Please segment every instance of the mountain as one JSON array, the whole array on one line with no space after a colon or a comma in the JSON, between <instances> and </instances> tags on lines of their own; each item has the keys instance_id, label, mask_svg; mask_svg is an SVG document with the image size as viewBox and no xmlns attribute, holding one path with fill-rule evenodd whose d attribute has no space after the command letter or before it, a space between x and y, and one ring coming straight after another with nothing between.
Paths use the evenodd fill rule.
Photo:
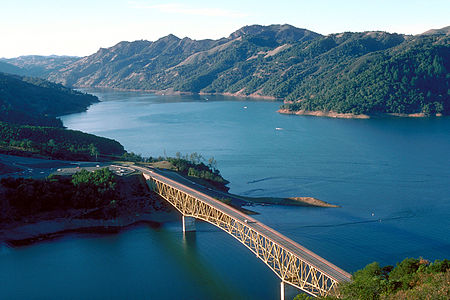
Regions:
<instances>
[{"instance_id":1,"label":"mountain","mask_svg":"<svg viewBox=\"0 0 450 300\"><path fill-rule=\"evenodd\" d=\"M328 111L340 113L365 114L372 115L382 113L410 114L419 113L426 115L450 114L449 93L449 36L445 34L426 34L413 36L376 31L339 33L326 36L288 25L246 26L219 40L193 40L169 35L154 42L146 41L123 42L78 60L50 73L48 79L69 86L153 90L170 92L209 93L221 93L239 96L253 96L285 99L286 103L283 108L288 112L307 111Z\"/></svg>"},{"instance_id":2,"label":"mountain","mask_svg":"<svg viewBox=\"0 0 450 300\"><path fill-rule=\"evenodd\" d=\"M24 156L31 156L35 155L68 160L97 160L98 155L101 159L110 159L110 155L119 156L125 153L123 146L117 141L81 132L63 128L62 122L55 117L60 115L84 111L91 104L98 101L97 97L75 91L58 84L39 78L29 77L0 73L0 153Z\"/></svg>"},{"instance_id":3,"label":"mountain","mask_svg":"<svg viewBox=\"0 0 450 300\"><path fill-rule=\"evenodd\" d=\"M23 69L9 63L0 60L0 72L13 74L20 75L24 75L25 71Z\"/></svg>"},{"instance_id":4,"label":"mountain","mask_svg":"<svg viewBox=\"0 0 450 300\"><path fill-rule=\"evenodd\" d=\"M61 85L43 79L0 73L0 121L21 124L51 126L62 127L62 122L55 118L60 115L84 111L89 105L98 101L97 97L72 90Z\"/></svg>"},{"instance_id":5,"label":"mountain","mask_svg":"<svg viewBox=\"0 0 450 300\"><path fill-rule=\"evenodd\" d=\"M125 153L124 147L118 142L114 140L78 131L55 127L41 126L21 125L0 121L0 153L3 153L22 156L39 155L56 159L75 160L95 160L97 154L104 159L111 159L107 156L119 156Z\"/></svg>"},{"instance_id":6,"label":"mountain","mask_svg":"<svg viewBox=\"0 0 450 300\"><path fill-rule=\"evenodd\" d=\"M285 96L286 101L291 101L283 107L291 112L302 111L330 111L340 113L345 113L375 115L381 113L435 115L450 115L449 75L450 63L450 37L444 35L398 36L382 33L366 33L361 36L350 34L351 38L340 44L337 34L315 42L330 44L331 48L308 63L312 63L310 68L301 63L295 71L293 75L281 76L279 86L284 88L277 88L278 95ZM298 55L302 57L302 50ZM340 45L334 47L335 43Z\"/></svg>"},{"instance_id":7,"label":"mountain","mask_svg":"<svg viewBox=\"0 0 450 300\"><path fill-rule=\"evenodd\" d=\"M97 53L81 59L58 71L51 74L48 79L70 86L76 86L121 87L125 88L137 85L148 77L162 72L167 68L173 66L194 53L202 51L225 42L222 40L217 41L209 40L195 41L188 38L180 39L173 35L169 35L160 39L155 42L144 41L122 42L108 49L101 48Z\"/></svg>"},{"instance_id":8,"label":"mountain","mask_svg":"<svg viewBox=\"0 0 450 300\"><path fill-rule=\"evenodd\" d=\"M450 26L449 26L438 29L432 29L427 31L421 34L424 35L449 35L450 33Z\"/></svg>"},{"instance_id":9,"label":"mountain","mask_svg":"<svg viewBox=\"0 0 450 300\"><path fill-rule=\"evenodd\" d=\"M245 26L234 32L229 36L229 39L235 39L239 37L249 36L253 36L253 38L257 38L266 39L273 41L273 43L281 44L289 42L300 42L310 40L321 36L320 34L304 29L297 28L287 24L282 25L271 25L267 26L257 25Z\"/></svg>"},{"instance_id":10,"label":"mountain","mask_svg":"<svg viewBox=\"0 0 450 300\"><path fill-rule=\"evenodd\" d=\"M187 38L180 39L173 35L166 36L154 42L146 41L122 42L108 49L101 49L96 53L73 63L66 67L50 74L49 79L69 86L86 87L107 87L141 89L165 89L172 88L183 89L183 76L178 77L178 70L184 72L188 71L189 75L196 76L198 72L194 68L208 60L207 65L212 65L216 72L224 70L227 66L231 66L237 61L247 58L247 53L253 55L257 49L272 49L288 42L308 40L321 35L306 30L287 25L257 26L258 25L244 27L225 38L217 40L194 40ZM245 53L236 53L237 46L241 48ZM249 47L248 51L244 48Z\"/></svg>"},{"instance_id":11,"label":"mountain","mask_svg":"<svg viewBox=\"0 0 450 300\"><path fill-rule=\"evenodd\" d=\"M16 58L6 59L0 59L0 72L9 73L20 75L39 77L45 78L52 72L60 69L80 59L79 57L67 56L58 56L54 55L50 56L29 55L27 56L21 56ZM14 66L18 68L14 71L3 69L1 65L3 63L7 63Z\"/></svg>"}]
</instances>

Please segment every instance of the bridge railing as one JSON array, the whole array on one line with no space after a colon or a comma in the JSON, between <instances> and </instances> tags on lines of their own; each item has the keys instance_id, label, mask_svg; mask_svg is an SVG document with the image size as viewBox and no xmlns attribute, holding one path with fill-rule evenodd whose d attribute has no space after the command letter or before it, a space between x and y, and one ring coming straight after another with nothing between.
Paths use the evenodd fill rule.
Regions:
<instances>
[{"instance_id":1,"label":"bridge railing","mask_svg":"<svg viewBox=\"0 0 450 300\"><path fill-rule=\"evenodd\" d=\"M284 282L304 291L313 296L318 296L335 295L337 292L336 287L339 280L323 271L317 266L301 257L263 232L255 229L256 225L251 223L250 224L233 216L220 207L224 204L214 199L208 199L217 202L216 205L212 205L192 194L198 194L182 190L170 184L144 173L150 188L175 207L184 216L194 217L210 223L218 227L234 237L248 248L260 259ZM346 275L343 280L349 280L350 277ZM236 211L241 215L246 216L240 212ZM258 222L264 228L268 228Z\"/></svg>"}]
</instances>

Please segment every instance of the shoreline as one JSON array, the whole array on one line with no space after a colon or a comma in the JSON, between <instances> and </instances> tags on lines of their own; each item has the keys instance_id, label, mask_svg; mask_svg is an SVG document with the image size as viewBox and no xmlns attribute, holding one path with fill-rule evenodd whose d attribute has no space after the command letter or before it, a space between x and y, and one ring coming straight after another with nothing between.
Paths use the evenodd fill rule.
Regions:
<instances>
[{"instance_id":1,"label":"shoreline","mask_svg":"<svg viewBox=\"0 0 450 300\"><path fill-rule=\"evenodd\" d=\"M339 205L332 204L322 200L312 197L291 197L287 198L271 197L257 197L235 196L240 198L245 201L254 205L269 205L292 206L308 207L329 208L339 208Z\"/></svg>"},{"instance_id":2,"label":"shoreline","mask_svg":"<svg viewBox=\"0 0 450 300\"><path fill-rule=\"evenodd\" d=\"M85 209L72 209L48 211L32 215L21 216L15 220L11 215L6 214L0 222L0 245L4 244L15 246L27 245L37 242L57 238L72 233L117 233L135 224L144 222L157 226L162 223L178 220L179 215L168 203L150 194L136 196L133 192L138 189L129 184L139 185L142 183L139 176L130 175L120 180L127 180L127 188L120 193L126 198L119 209L117 214L102 214L104 207ZM230 205L249 215L257 214L245 206L262 205L277 205L311 207L340 207L311 197L278 198L274 197L248 197L232 194L225 191L219 191L216 187L206 188L217 193L213 197L230 201ZM13 156L3 160L6 166L16 163ZM45 168L50 163L52 167L60 167L60 161L46 161ZM41 167L45 165L42 159L32 159ZM188 180L192 180L181 175Z\"/></svg>"},{"instance_id":3,"label":"shoreline","mask_svg":"<svg viewBox=\"0 0 450 300\"><path fill-rule=\"evenodd\" d=\"M255 93L248 95L243 95L238 93L240 92L234 93L227 92L221 93L190 92L184 91L175 91L171 88L164 90L142 89L130 89L113 87L91 86L73 86L74 89L101 89L119 91L141 92L152 93L165 96L172 95L176 95L180 96L185 95L197 95L201 96L210 95L216 95L233 97L240 98L246 98L258 100L265 100L278 101L282 102L284 100L281 98L277 98L273 96L268 96L260 95Z\"/></svg>"},{"instance_id":4,"label":"shoreline","mask_svg":"<svg viewBox=\"0 0 450 300\"><path fill-rule=\"evenodd\" d=\"M171 88L164 90L140 89L130 89L113 87L89 86L74 86L75 89L100 89L120 91L141 92L146 92L164 96L171 95L176 95L180 96L185 95L197 95L201 96L210 95L216 95L247 99L274 101L275 102L279 101L285 103L293 103L290 101L286 101L281 98L257 94L256 92L249 95L240 94L240 91L233 93L228 92L218 93L193 92L181 91L175 91ZM306 110L292 111L288 109L280 109L276 111L281 114L299 115L304 116L324 117L342 119L364 119L393 117L410 118L445 117L440 113L431 116L427 116L423 113L413 113L409 114L403 113L381 113L374 115L361 114L357 115L350 113L339 113L331 111L308 111Z\"/></svg>"},{"instance_id":5,"label":"shoreline","mask_svg":"<svg viewBox=\"0 0 450 300\"><path fill-rule=\"evenodd\" d=\"M10 246L23 246L32 244L36 242L58 238L71 233L87 233L98 234L117 233L130 227L142 223L157 227L162 223L176 220L176 213L173 211L156 211L156 212L137 214L133 217L112 218L108 219L76 218L59 217L59 218L39 218L31 222L16 221L3 227L0 231L0 245L3 243Z\"/></svg>"},{"instance_id":6,"label":"shoreline","mask_svg":"<svg viewBox=\"0 0 450 300\"><path fill-rule=\"evenodd\" d=\"M368 115L360 114L362 115L357 115L350 113L338 113L330 111L331 112L321 111L308 111L304 110L296 111L292 111L288 109L279 109L277 112L281 114L300 115L305 116L326 117L330 118L351 119L368 119L372 118Z\"/></svg>"},{"instance_id":7,"label":"shoreline","mask_svg":"<svg viewBox=\"0 0 450 300\"><path fill-rule=\"evenodd\" d=\"M396 118L394 117L401 118L425 118L434 117L439 118L444 116L441 114L437 114L433 116L427 116L423 113L413 113L409 114L393 113L381 113L374 115L369 115L363 114L357 115L350 113L338 113L331 111L308 111L306 110L292 111L288 109L279 109L277 112L281 114L297 115L302 116L308 116L323 117L345 119L361 119L384 118L390 118L388 117Z\"/></svg>"},{"instance_id":8,"label":"shoreline","mask_svg":"<svg viewBox=\"0 0 450 300\"><path fill-rule=\"evenodd\" d=\"M162 223L179 220L179 213L173 209L166 209L162 208L154 211L138 213L121 217L104 219L80 218L69 216L52 218L44 214L40 216L32 216L33 220L23 220L0 224L0 247L3 244L9 247L17 247L30 245L39 242L61 238L67 235L79 233L92 234L116 234L131 227L141 224L146 224L153 227L159 227ZM256 198L250 197L236 196L248 202L240 207L243 212L250 215L256 213L245 208L245 206L262 205L274 205L331 208L341 207L333 204L310 197L296 197L288 198L260 197ZM75 215L79 215L79 213L71 213Z\"/></svg>"}]
</instances>

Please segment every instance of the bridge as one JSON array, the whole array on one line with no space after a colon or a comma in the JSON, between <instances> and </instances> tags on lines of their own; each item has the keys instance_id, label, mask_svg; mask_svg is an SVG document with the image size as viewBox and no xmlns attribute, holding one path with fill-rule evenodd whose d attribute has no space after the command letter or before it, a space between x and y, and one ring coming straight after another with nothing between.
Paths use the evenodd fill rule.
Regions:
<instances>
[{"instance_id":1,"label":"bridge","mask_svg":"<svg viewBox=\"0 0 450 300\"><path fill-rule=\"evenodd\" d=\"M281 280L281 299L284 299L285 288L291 286L301 290L313 296L335 295L337 283L351 280L351 275L307 249L257 220L217 200L196 188L191 187L176 180L163 175L155 169L150 169L132 166L143 173L149 187L172 205L182 214L183 226L183 231L195 231L195 219L203 220L218 227L234 237L251 251L269 267Z\"/></svg>"}]
</instances>

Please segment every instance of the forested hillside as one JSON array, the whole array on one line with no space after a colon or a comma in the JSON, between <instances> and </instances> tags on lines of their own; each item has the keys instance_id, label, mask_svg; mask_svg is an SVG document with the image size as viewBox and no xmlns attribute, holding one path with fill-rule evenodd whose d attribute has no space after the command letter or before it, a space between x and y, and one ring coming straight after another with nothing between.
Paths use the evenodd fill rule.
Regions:
<instances>
[{"instance_id":1,"label":"forested hillside","mask_svg":"<svg viewBox=\"0 0 450 300\"><path fill-rule=\"evenodd\" d=\"M105 156L119 156L125 153L124 148L120 143L114 140L93 135L73 130L69 130L62 128L21 125L16 125L5 122L0 122L0 148L1 152L13 154L20 154L20 152L26 152L30 154L37 154L58 159L77 160L96 160L100 157Z\"/></svg>"},{"instance_id":2,"label":"forested hillside","mask_svg":"<svg viewBox=\"0 0 450 300\"><path fill-rule=\"evenodd\" d=\"M60 159L81 160L90 160L105 159L111 156L120 156L125 153L123 146L117 141L77 131L64 129L61 121L56 117L60 115L84 111L91 104L98 101L97 97L87 94L81 93L63 86L43 79L32 77L23 77L15 75L0 73L0 152L17 155L36 155Z\"/></svg>"},{"instance_id":3,"label":"forested hillside","mask_svg":"<svg viewBox=\"0 0 450 300\"><path fill-rule=\"evenodd\" d=\"M283 107L294 111L307 110L334 111L340 113L367 114L388 113L408 114L421 113L427 115L443 114L450 115L449 75L450 63L450 40L448 36L419 36L410 38L394 47L381 51L372 51L362 56L341 55L333 64L305 78L298 84L292 85L296 88L286 96L286 100L294 102ZM355 43L359 46L356 52L360 50L364 51L361 41L370 41L370 39L358 39ZM330 56L325 54L327 62Z\"/></svg>"},{"instance_id":4,"label":"forested hillside","mask_svg":"<svg viewBox=\"0 0 450 300\"><path fill-rule=\"evenodd\" d=\"M98 101L97 97L75 91L58 84L50 82L46 80L32 77L23 77L15 75L0 73L0 121L22 124L62 127L62 122L55 116L84 111L89 105Z\"/></svg>"},{"instance_id":5,"label":"forested hillside","mask_svg":"<svg viewBox=\"0 0 450 300\"><path fill-rule=\"evenodd\" d=\"M407 258L393 266L386 266L382 267L376 262L369 264L364 268L354 273L351 282L343 283L338 285L340 296L336 297L332 296L315 298L302 294L296 296L293 300L309 300L318 299L335 300L339 299L348 300L376 300L380 299L387 300L423 299L444 300L449 299L450 293L450 262L448 259L429 261L422 258Z\"/></svg>"},{"instance_id":6,"label":"forested hillside","mask_svg":"<svg viewBox=\"0 0 450 300\"><path fill-rule=\"evenodd\" d=\"M154 42L147 41L123 42L68 64L48 74L50 80L74 87L102 87L128 89L157 90L162 92L221 93L239 96L261 96L286 100L284 108L287 113L301 110L373 115L382 113L436 115L446 115L450 114L449 93L450 43L447 28L428 31L421 35L413 36L374 31L358 33L347 32L325 36L288 25L276 25L266 26L254 25L241 28L228 37L217 40L193 40L169 35Z\"/></svg>"}]
</instances>

